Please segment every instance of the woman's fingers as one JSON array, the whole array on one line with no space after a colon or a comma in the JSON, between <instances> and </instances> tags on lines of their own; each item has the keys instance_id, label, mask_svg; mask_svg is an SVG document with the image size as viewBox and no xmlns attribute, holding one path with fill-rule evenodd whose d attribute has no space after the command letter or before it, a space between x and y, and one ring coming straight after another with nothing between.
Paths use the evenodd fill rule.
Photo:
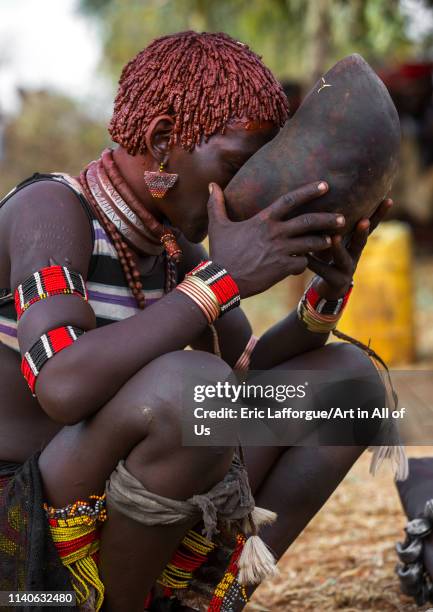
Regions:
<instances>
[{"instance_id":1,"label":"woman's fingers","mask_svg":"<svg viewBox=\"0 0 433 612\"><path fill-rule=\"evenodd\" d=\"M317 274L323 279L329 283L333 285L337 285L341 279L341 274L332 264L328 264L318 259L312 255L307 255L308 264L308 268L312 271Z\"/></svg>"},{"instance_id":2,"label":"woman's fingers","mask_svg":"<svg viewBox=\"0 0 433 612\"><path fill-rule=\"evenodd\" d=\"M353 270L353 260L346 247L344 246L342 238L339 234L332 237L332 246L333 262L335 266L344 271L351 273Z\"/></svg>"},{"instance_id":3,"label":"woman's fingers","mask_svg":"<svg viewBox=\"0 0 433 612\"><path fill-rule=\"evenodd\" d=\"M343 215L334 213L319 212L321 213L306 213L298 216L283 223L284 233L289 236L299 236L306 233L317 232L327 232L334 233L345 225L345 219Z\"/></svg>"},{"instance_id":4,"label":"woman's fingers","mask_svg":"<svg viewBox=\"0 0 433 612\"><path fill-rule=\"evenodd\" d=\"M229 222L226 211L225 204L224 195L222 190L218 184L214 183L209 183L209 191L208 210L209 220L214 221L220 223L224 223Z\"/></svg>"},{"instance_id":5,"label":"woman's fingers","mask_svg":"<svg viewBox=\"0 0 433 612\"><path fill-rule=\"evenodd\" d=\"M333 235L331 239L332 245L330 249L325 250L316 257L310 253L307 254L308 268L314 272L329 286L335 290L341 288L347 287L349 282L352 278L357 263L367 242L369 235L374 229L383 219L393 204L391 199L388 198L380 204L370 219L361 219L357 224L350 238L349 246L345 245L343 237L339 234ZM328 256L332 254L332 263L327 263L324 256Z\"/></svg>"},{"instance_id":6,"label":"woman's fingers","mask_svg":"<svg viewBox=\"0 0 433 612\"><path fill-rule=\"evenodd\" d=\"M310 252L321 251L329 249L332 243L330 236L306 235L307 236L302 236L289 240L288 245L288 251L292 254L305 254Z\"/></svg>"},{"instance_id":7,"label":"woman's fingers","mask_svg":"<svg viewBox=\"0 0 433 612\"><path fill-rule=\"evenodd\" d=\"M354 268L354 261L346 248L340 235L332 236L332 245L330 250L332 253L332 263L327 263L322 259L311 254L307 254L308 262L308 267L317 274L324 280L335 287L340 287L352 279Z\"/></svg>"},{"instance_id":8,"label":"woman's fingers","mask_svg":"<svg viewBox=\"0 0 433 612\"><path fill-rule=\"evenodd\" d=\"M363 219L358 223L352 236L350 244L347 250L351 257L354 262L357 263L367 242L370 231L370 221L367 219Z\"/></svg>"},{"instance_id":9,"label":"woman's fingers","mask_svg":"<svg viewBox=\"0 0 433 612\"><path fill-rule=\"evenodd\" d=\"M297 214L297 209L308 202L321 196L328 191L328 184L323 181L317 181L319 182L310 183L303 186L282 196L270 205L269 210L271 218L276 219L282 219Z\"/></svg>"},{"instance_id":10,"label":"woman's fingers","mask_svg":"<svg viewBox=\"0 0 433 612\"><path fill-rule=\"evenodd\" d=\"M387 198L382 201L376 210L373 214L370 219L370 226L369 233L371 234L374 230L384 218L387 214L393 205L393 201L391 198Z\"/></svg>"}]
</instances>

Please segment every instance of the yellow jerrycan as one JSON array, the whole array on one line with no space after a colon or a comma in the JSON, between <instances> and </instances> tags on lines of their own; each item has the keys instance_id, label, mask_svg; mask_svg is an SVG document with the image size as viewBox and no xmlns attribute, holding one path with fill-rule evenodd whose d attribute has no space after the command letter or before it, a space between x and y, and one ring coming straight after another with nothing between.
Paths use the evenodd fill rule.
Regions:
<instances>
[{"instance_id":1,"label":"yellow jerrycan","mask_svg":"<svg viewBox=\"0 0 433 612\"><path fill-rule=\"evenodd\" d=\"M353 291L337 329L371 346L388 365L393 365L413 362L415 357L414 310L414 293L412 273L412 247L410 227L406 224L396 221L388 221L381 224L371 235L362 255L355 274Z\"/></svg>"}]
</instances>

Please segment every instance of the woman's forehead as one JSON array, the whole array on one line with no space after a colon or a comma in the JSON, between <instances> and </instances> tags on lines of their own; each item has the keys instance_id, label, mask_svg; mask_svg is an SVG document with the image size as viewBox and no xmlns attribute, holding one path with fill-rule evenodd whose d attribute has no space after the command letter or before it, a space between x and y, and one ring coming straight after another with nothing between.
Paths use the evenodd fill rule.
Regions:
<instances>
[{"instance_id":1,"label":"woman's forehead","mask_svg":"<svg viewBox=\"0 0 433 612\"><path fill-rule=\"evenodd\" d=\"M229 153L239 151L253 153L270 140L278 133L279 127L271 122L259 122L246 119L244 120L236 119L229 122L223 134L216 134L214 142Z\"/></svg>"}]
</instances>

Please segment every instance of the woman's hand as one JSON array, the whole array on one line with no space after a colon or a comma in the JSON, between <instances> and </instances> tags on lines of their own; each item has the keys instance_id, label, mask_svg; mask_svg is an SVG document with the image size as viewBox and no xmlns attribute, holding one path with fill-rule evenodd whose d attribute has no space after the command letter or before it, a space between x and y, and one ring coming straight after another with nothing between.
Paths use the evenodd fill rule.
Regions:
<instances>
[{"instance_id":1,"label":"woman's hand","mask_svg":"<svg viewBox=\"0 0 433 612\"><path fill-rule=\"evenodd\" d=\"M331 300L343 297L348 290L352 282L354 273L369 236L383 219L393 205L393 201L389 197L381 202L370 219L366 218L360 220L354 230L349 245L345 246L341 235L335 235L331 237L332 244L329 250L323 252L324 258L329 259L330 263L308 254L308 268L318 275L313 279L313 284L321 297Z\"/></svg>"},{"instance_id":2,"label":"woman's hand","mask_svg":"<svg viewBox=\"0 0 433 612\"><path fill-rule=\"evenodd\" d=\"M331 235L344 225L344 217L340 214L324 212L300 214L287 220L287 216L310 201L323 195L329 189L325 182L316 182L304 186L281 197L268 207L249 219L241 222L233 222L229 220L226 213L223 192L214 182L209 185L211 194L208 203L210 256L213 261L225 267L237 283L242 297L247 297L264 291L289 275L302 273L308 265L307 253L325 250L331 247Z\"/></svg>"}]
</instances>

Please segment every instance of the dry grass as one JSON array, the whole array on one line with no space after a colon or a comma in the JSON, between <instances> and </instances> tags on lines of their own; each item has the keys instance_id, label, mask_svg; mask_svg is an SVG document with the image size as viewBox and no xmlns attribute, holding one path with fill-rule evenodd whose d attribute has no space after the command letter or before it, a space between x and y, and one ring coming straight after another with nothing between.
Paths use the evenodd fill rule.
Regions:
<instances>
[{"instance_id":1,"label":"dry grass","mask_svg":"<svg viewBox=\"0 0 433 612\"><path fill-rule=\"evenodd\" d=\"M413 612L421 610L407 598L400 594L394 571L396 560L393 544L401 538L405 520L389 468L385 465L374 479L368 473L370 454L366 452L353 467L340 486L282 559L280 565L280 576L262 585L257 591L248 607L248 611L297 612L341 610L347 612L363 610L368 611L402 611ZM409 456L424 456L433 454L433 447L411 447L408 451ZM427 605L422 610L430 609Z\"/></svg>"}]
</instances>

